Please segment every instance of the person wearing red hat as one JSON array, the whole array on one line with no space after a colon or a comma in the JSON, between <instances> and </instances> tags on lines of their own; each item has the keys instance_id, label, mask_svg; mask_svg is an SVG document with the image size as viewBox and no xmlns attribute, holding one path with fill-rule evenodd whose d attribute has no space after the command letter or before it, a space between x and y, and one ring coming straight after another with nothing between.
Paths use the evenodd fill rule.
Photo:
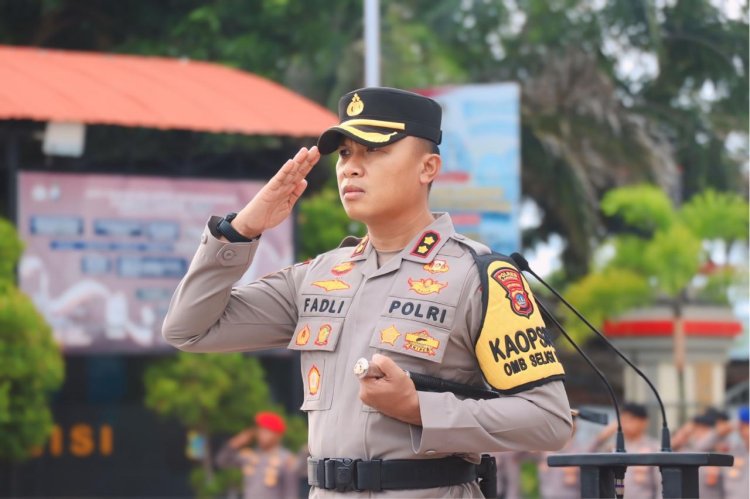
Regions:
<instances>
[{"instance_id":1,"label":"person wearing red hat","mask_svg":"<svg viewBox=\"0 0 750 499\"><path fill-rule=\"evenodd\" d=\"M255 427L244 430L233 437L222 447L217 456L217 465L222 468L237 467L241 469L244 477L244 486L243 498L248 499L282 499L298 497L298 478L296 457L280 444L286 429L286 423L280 415L272 412L260 412L255 417ZM255 440L255 449L249 446Z\"/></svg>"}]
</instances>

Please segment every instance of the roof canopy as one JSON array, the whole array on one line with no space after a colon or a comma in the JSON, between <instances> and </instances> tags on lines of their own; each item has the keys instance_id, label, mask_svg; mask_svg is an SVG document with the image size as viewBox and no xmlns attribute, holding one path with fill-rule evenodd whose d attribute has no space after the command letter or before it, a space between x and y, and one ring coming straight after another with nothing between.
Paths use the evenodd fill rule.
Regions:
<instances>
[{"instance_id":1,"label":"roof canopy","mask_svg":"<svg viewBox=\"0 0 750 499\"><path fill-rule=\"evenodd\" d=\"M20 47L0 46L0 119L24 119L170 129L186 129L210 132L231 132L247 134L301 136L316 136L337 121L336 115L313 102L271 81L242 71L211 63L174 59L65 51Z\"/></svg>"}]
</instances>

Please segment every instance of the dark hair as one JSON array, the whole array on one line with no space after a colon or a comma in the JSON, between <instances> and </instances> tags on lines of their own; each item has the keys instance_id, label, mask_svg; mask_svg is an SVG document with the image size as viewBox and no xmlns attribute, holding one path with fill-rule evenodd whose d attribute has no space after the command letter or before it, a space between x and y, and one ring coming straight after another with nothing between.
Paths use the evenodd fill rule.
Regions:
<instances>
[{"instance_id":1,"label":"dark hair","mask_svg":"<svg viewBox=\"0 0 750 499\"><path fill-rule=\"evenodd\" d=\"M622 412L626 412L638 418L643 419L648 419L648 412L646 406L644 405L632 402L625 402L622 407Z\"/></svg>"}]
</instances>

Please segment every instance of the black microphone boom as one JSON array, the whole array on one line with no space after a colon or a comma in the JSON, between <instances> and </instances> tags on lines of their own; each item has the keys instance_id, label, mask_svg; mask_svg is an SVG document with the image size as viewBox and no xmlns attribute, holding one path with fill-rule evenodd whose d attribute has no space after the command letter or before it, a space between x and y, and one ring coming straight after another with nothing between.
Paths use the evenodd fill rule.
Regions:
<instances>
[{"instance_id":1,"label":"black microphone boom","mask_svg":"<svg viewBox=\"0 0 750 499\"><path fill-rule=\"evenodd\" d=\"M575 308L551 286L547 283L531 269L526 259L520 254L516 252L510 256L520 270L531 274L551 292L577 316L581 321L585 323L590 330L603 339L606 344L627 364L645 381L655 395L661 411L663 424L662 426L661 447L661 452L672 452L670 432L666 415L665 407L658 392L648 377L626 356L614 345Z\"/></svg>"},{"instance_id":2,"label":"black microphone boom","mask_svg":"<svg viewBox=\"0 0 750 499\"><path fill-rule=\"evenodd\" d=\"M613 388L604 375L587 355L581 349L564 329L557 319L552 315L538 297L534 298L546 322L548 320L554 324L596 373L606 387L609 393L615 410L617 422L616 452L626 452L624 440L624 435L622 430L619 406Z\"/></svg>"}]
</instances>

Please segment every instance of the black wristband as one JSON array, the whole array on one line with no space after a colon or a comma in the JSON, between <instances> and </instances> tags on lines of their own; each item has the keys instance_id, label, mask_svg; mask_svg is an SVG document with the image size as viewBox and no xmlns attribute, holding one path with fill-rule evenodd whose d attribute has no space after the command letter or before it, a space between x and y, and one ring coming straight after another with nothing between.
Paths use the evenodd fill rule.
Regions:
<instances>
[{"instance_id":1,"label":"black wristband","mask_svg":"<svg viewBox=\"0 0 750 499\"><path fill-rule=\"evenodd\" d=\"M229 242L236 243L245 243L255 241L259 239L261 235L251 238L247 238L234 229L230 222L237 216L237 213L231 212L219 221L216 228L218 232L226 238Z\"/></svg>"}]
</instances>

